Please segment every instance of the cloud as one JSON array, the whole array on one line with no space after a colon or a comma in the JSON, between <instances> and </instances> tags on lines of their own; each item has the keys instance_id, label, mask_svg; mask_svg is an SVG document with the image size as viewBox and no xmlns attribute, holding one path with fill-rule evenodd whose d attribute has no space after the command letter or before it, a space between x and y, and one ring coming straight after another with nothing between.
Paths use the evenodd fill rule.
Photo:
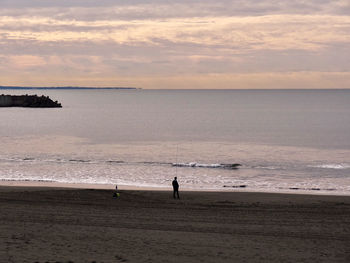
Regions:
<instances>
[{"instance_id":1,"label":"cloud","mask_svg":"<svg viewBox=\"0 0 350 263\"><path fill-rule=\"evenodd\" d=\"M350 43L350 35L346 33L350 30L350 17L324 16L278 15L271 16L247 17L215 17L157 20L135 20L131 21L115 20L101 20L90 22L86 21L66 20L61 21L49 18L22 18L4 17L0 18L0 35L1 39L33 40L44 42L86 42L113 41L120 44L137 45L161 45L166 41L173 43L187 43L210 46L218 46L235 49L287 49L316 50L332 43Z\"/></svg>"},{"instance_id":2,"label":"cloud","mask_svg":"<svg viewBox=\"0 0 350 263\"><path fill-rule=\"evenodd\" d=\"M179 76L186 75L206 80L215 85L213 74L219 74L226 81L236 83L238 75L245 83L250 80L241 74L251 74L257 79L262 79L259 74L280 74L290 72L312 72L324 76L325 72L348 72L350 67L350 5L348 1L312 0L308 1L244 0L201 0L152 1L138 0L127 1L113 0L89 1L91 0L49 1L0 0L1 11L0 18L0 79L10 81L9 76L21 75L21 70L42 80L56 82L59 76L66 76L67 80L81 83L85 76L87 83L96 79L96 83L104 83L132 78L138 83L151 87L151 83L159 86L164 86L161 79L167 77L178 85L186 86ZM303 74L302 80L310 82ZM151 78L159 80L152 83ZM292 83L294 79L286 77Z\"/></svg>"},{"instance_id":3,"label":"cloud","mask_svg":"<svg viewBox=\"0 0 350 263\"><path fill-rule=\"evenodd\" d=\"M205 16L244 16L278 14L344 14L344 12L350 5L347 0L292 0L288 1L266 0L220 0L216 1L208 0L176 0L172 1L156 0L102 0L98 1L90 0L58 0L54 1L38 0L0 0L0 4L3 12L12 12L13 16L15 9L19 13L25 9L26 13L37 12L40 10L46 10L46 12L51 12L50 16L55 15L54 11L61 10L68 16L81 18L83 16L93 18L102 19L102 16L114 15L114 18L117 17L125 19L157 18ZM62 16L61 11L57 15ZM113 17L107 17L108 20Z\"/></svg>"},{"instance_id":4,"label":"cloud","mask_svg":"<svg viewBox=\"0 0 350 263\"><path fill-rule=\"evenodd\" d=\"M51 19L51 28L58 28L66 26L72 21L76 21L75 25L70 29L77 31L85 26L82 22L122 21L129 24L133 21L159 21L172 19L175 20L199 18L204 18L204 22L210 17L216 19L220 19L220 17L235 17L239 18L256 16L287 15L318 15L333 16L337 15L348 16L350 13L350 5L348 1L340 0L336 1L324 0L316 0L304 1L300 0L288 1L262 0L242 0L230 1L226 0L216 1L208 0L198 1L188 0L166 1L109 1L105 0L97 1L20 1L16 0L6 1L0 1L1 11L1 16L14 19L20 22L30 18L32 20L40 20ZM26 28L26 24L20 23L16 27L22 26ZM91 22L87 27L92 27Z\"/></svg>"},{"instance_id":5,"label":"cloud","mask_svg":"<svg viewBox=\"0 0 350 263\"><path fill-rule=\"evenodd\" d=\"M36 67L43 65L45 62L45 61L42 57L29 55L23 55L21 56L11 56L7 59L9 60L8 63L12 65L15 69L23 69L27 68Z\"/></svg>"}]
</instances>

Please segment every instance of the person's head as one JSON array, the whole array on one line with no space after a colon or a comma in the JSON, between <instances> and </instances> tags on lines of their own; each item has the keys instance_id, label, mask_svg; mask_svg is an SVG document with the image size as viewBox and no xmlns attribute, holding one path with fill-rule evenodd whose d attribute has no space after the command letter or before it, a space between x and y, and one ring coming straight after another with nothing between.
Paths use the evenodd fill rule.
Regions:
<instances>
[{"instance_id":1,"label":"person's head","mask_svg":"<svg viewBox=\"0 0 350 263\"><path fill-rule=\"evenodd\" d=\"M177 180L177 177L174 177L174 180Z\"/></svg>"}]
</instances>

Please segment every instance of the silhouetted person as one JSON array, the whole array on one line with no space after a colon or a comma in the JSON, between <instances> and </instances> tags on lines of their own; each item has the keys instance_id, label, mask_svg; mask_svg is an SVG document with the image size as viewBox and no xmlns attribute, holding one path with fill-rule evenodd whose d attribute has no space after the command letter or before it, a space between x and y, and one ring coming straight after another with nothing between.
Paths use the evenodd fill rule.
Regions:
<instances>
[{"instance_id":1,"label":"silhouetted person","mask_svg":"<svg viewBox=\"0 0 350 263\"><path fill-rule=\"evenodd\" d=\"M115 186L116 190L114 194L113 192L113 198L117 198L121 195L118 193L118 187L116 184L116 188Z\"/></svg>"},{"instance_id":2,"label":"silhouetted person","mask_svg":"<svg viewBox=\"0 0 350 263\"><path fill-rule=\"evenodd\" d=\"M179 185L177 181L177 177L174 177L174 180L172 181L173 191L173 198L176 199L176 195L178 199L180 199L179 194L179 190L178 192L179 186Z\"/></svg>"}]
</instances>

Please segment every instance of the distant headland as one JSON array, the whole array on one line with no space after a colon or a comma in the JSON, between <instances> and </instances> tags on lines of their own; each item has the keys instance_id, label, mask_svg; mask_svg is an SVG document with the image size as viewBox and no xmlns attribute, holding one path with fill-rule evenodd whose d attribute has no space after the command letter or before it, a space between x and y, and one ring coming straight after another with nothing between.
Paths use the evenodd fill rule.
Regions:
<instances>
[{"instance_id":1,"label":"distant headland","mask_svg":"<svg viewBox=\"0 0 350 263\"><path fill-rule=\"evenodd\" d=\"M1 96L0 94L0 107L21 107L42 108L60 108L63 106L59 102L51 100L48 96L26 95L6 95L2 94Z\"/></svg>"},{"instance_id":2,"label":"distant headland","mask_svg":"<svg viewBox=\"0 0 350 263\"><path fill-rule=\"evenodd\" d=\"M74 86L70 86L50 87L45 87L25 86L0 86L0 89L7 89L26 90L133 90L140 89L142 88L128 87L88 87Z\"/></svg>"}]
</instances>

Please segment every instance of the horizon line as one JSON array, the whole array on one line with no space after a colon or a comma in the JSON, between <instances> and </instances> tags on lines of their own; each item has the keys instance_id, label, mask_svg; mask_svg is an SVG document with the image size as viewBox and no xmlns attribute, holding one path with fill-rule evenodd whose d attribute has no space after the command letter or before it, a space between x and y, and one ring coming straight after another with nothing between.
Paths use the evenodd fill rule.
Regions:
<instances>
[{"instance_id":1,"label":"horizon line","mask_svg":"<svg viewBox=\"0 0 350 263\"><path fill-rule=\"evenodd\" d=\"M69 90L79 89L86 90L350 90L350 88L233 88L229 89L221 88L208 88L194 89L196 88L191 89L173 88L169 89L163 88L147 89L135 87L106 87L104 86L100 87L94 86L96 87L82 86L0 86L0 90L12 89L25 90L25 89L32 90L51 90L49 89Z\"/></svg>"},{"instance_id":2,"label":"horizon line","mask_svg":"<svg viewBox=\"0 0 350 263\"><path fill-rule=\"evenodd\" d=\"M98 87L80 86L0 86L0 89L141 89L143 88L129 87Z\"/></svg>"}]
</instances>

